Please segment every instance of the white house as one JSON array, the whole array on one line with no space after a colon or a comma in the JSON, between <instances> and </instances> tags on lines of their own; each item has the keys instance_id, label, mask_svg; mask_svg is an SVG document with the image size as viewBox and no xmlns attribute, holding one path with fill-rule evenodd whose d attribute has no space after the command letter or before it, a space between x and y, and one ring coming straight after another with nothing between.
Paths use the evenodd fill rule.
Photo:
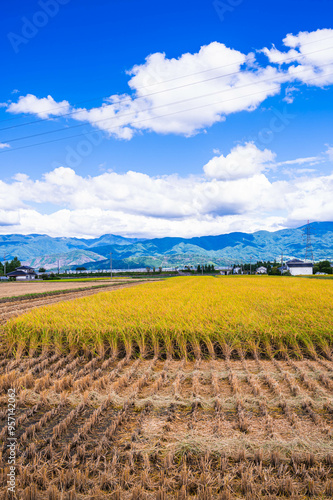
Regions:
<instances>
[{"instance_id":1,"label":"white house","mask_svg":"<svg viewBox=\"0 0 333 500\"><path fill-rule=\"evenodd\" d=\"M267 268L263 266L262 266L258 268L257 267L256 274L267 274Z\"/></svg>"},{"instance_id":2,"label":"white house","mask_svg":"<svg viewBox=\"0 0 333 500\"><path fill-rule=\"evenodd\" d=\"M219 268L219 271L221 275L228 275L232 274L233 268L231 267L223 267Z\"/></svg>"},{"instance_id":3,"label":"white house","mask_svg":"<svg viewBox=\"0 0 333 500\"><path fill-rule=\"evenodd\" d=\"M313 264L312 262L308 262L298 259L293 259L291 260L286 262L287 271L289 271L293 276L302 275L312 275L313 273Z\"/></svg>"},{"instance_id":4,"label":"white house","mask_svg":"<svg viewBox=\"0 0 333 500\"><path fill-rule=\"evenodd\" d=\"M235 267L233 270L233 274L243 274L242 269L241 267Z\"/></svg>"},{"instance_id":5,"label":"white house","mask_svg":"<svg viewBox=\"0 0 333 500\"><path fill-rule=\"evenodd\" d=\"M21 266L15 269L15 271L5 274L9 278L16 278L17 281L34 279L36 278L36 274L33 268L26 266Z\"/></svg>"}]
</instances>

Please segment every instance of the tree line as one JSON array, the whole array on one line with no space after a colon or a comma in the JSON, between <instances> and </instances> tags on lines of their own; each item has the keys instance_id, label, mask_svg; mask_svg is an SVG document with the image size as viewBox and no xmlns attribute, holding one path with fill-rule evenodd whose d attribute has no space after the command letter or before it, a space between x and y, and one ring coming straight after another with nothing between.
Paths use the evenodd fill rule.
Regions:
<instances>
[{"instance_id":1,"label":"tree line","mask_svg":"<svg viewBox=\"0 0 333 500\"><path fill-rule=\"evenodd\" d=\"M6 262L6 274L12 272L13 270L14 272L16 268L21 266L21 264L20 260L16 257L15 257L10 261ZM0 275L4 275L4 265L1 261L0 264Z\"/></svg>"}]
</instances>

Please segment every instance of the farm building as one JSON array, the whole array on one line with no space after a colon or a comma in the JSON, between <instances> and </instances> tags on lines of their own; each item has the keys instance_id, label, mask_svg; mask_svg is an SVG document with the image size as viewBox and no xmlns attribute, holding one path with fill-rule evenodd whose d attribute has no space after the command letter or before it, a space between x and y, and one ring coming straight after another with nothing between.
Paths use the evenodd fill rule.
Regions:
<instances>
[{"instance_id":1,"label":"farm building","mask_svg":"<svg viewBox=\"0 0 333 500\"><path fill-rule=\"evenodd\" d=\"M233 274L243 274L242 268L240 267L234 267L233 272Z\"/></svg>"},{"instance_id":2,"label":"farm building","mask_svg":"<svg viewBox=\"0 0 333 500\"><path fill-rule=\"evenodd\" d=\"M16 278L16 280L29 280L34 279L36 278L36 274L33 268L26 266L21 266L17 268L16 269L16 270L11 272L6 275L9 278Z\"/></svg>"},{"instance_id":3,"label":"farm building","mask_svg":"<svg viewBox=\"0 0 333 500\"><path fill-rule=\"evenodd\" d=\"M257 267L256 274L267 274L267 268L263 266L262 266L258 268Z\"/></svg>"},{"instance_id":4,"label":"farm building","mask_svg":"<svg viewBox=\"0 0 333 500\"><path fill-rule=\"evenodd\" d=\"M291 260L286 262L286 267L288 272L289 271L293 276L300 275L312 275L313 273L313 263L300 260L301 259L293 259Z\"/></svg>"},{"instance_id":5,"label":"farm building","mask_svg":"<svg viewBox=\"0 0 333 500\"><path fill-rule=\"evenodd\" d=\"M219 268L219 271L221 275L227 275L232 274L233 268L231 267L223 267Z\"/></svg>"}]
</instances>

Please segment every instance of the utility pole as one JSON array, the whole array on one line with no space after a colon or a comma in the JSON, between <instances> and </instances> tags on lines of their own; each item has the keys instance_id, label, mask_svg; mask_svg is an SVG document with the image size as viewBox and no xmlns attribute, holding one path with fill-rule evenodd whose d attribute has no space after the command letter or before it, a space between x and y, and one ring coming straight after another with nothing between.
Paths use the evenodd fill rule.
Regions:
<instances>
[{"instance_id":1,"label":"utility pole","mask_svg":"<svg viewBox=\"0 0 333 500\"><path fill-rule=\"evenodd\" d=\"M58 276L60 273L60 262L58 258Z\"/></svg>"},{"instance_id":2,"label":"utility pole","mask_svg":"<svg viewBox=\"0 0 333 500\"><path fill-rule=\"evenodd\" d=\"M112 252L110 252L110 276L112 280Z\"/></svg>"},{"instance_id":3,"label":"utility pole","mask_svg":"<svg viewBox=\"0 0 333 500\"><path fill-rule=\"evenodd\" d=\"M202 276L203 274L203 262L202 264Z\"/></svg>"},{"instance_id":4,"label":"utility pole","mask_svg":"<svg viewBox=\"0 0 333 500\"><path fill-rule=\"evenodd\" d=\"M250 275L252 274L252 270L251 272L252 266L252 256L250 256Z\"/></svg>"},{"instance_id":5,"label":"utility pole","mask_svg":"<svg viewBox=\"0 0 333 500\"><path fill-rule=\"evenodd\" d=\"M304 230L304 237L306 241L305 261L306 261L311 257L312 264L314 262L313 251L312 243L311 239L311 235L313 234L310 224L309 220L308 219L306 227Z\"/></svg>"},{"instance_id":6,"label":"utility pole","mask_svg":"<svg viewBox=\"0 0 333 500\"><path fill-rule=\"evenodd\" d=\"M4 276L6 276L6 255L4 252Z\"/></svg>"}]
</instances>

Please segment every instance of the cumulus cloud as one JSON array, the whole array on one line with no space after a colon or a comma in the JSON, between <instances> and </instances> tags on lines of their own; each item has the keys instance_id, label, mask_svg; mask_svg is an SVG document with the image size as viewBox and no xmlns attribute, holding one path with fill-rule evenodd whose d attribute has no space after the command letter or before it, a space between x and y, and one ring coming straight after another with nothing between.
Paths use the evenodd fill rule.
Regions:
<instances>
[{"instance_id":1,"label":"cumulus cloud","mask_svg":"<svg viewBox=\"0 0 333 500\"><path fill-rule=\"evenodd\" d=\"M333 172L330 175L322 176L309 179L304 178L294 181L294 191L286 196L286 202L289 209L289 220L300 220L302 216L307 213L310 213L313 220L333 220Z\"/></svg>"},{"instance_id":2,"label":"cumulus cloud","mask_svg":"<svg viewBox=\"0 0 333 500\"><path fill-rule=\"evenodd\" d=\"M88 122L111 135L124 139L130 139L136 131L145 130L163 134L172 133L189 136L217 122L225 120L226 115L244 110L251 111L255 109L268 97L279 93L281 84L285 79L283 72L269 65L263 68L253 65L253 53L247 55L214 41L193 54L188 53L169 60L164 53L156 53L148 56L144 64L134 66L128 73L131 78L128 83L133 93L109 96L101 106L90 109L71 109L71 118L83 122ZM41 99L29 94L20 97L18 102L9 104L7 111L14 113L30 113L46 118L68 113L70 106L67 101L57 102L50 96Z\"/></svg>"},{"instance_id":3,"label":"cumulus cloud","mask_svg":"<svg viewBox=\"0 0 333 500\"><path fill-rule=\"evenodd\" d=\"M64 100L57 103L49 94L46 98L39 98L32 94L28 94L25 96L20 96L18 101L15 103L10 103L7 108L7 111L11 113L18 114L24 113L36 115L41 118L48 118L52 116L60 116L65 114L69 112L70 108L69 102Z\"/></svg>"},{"instance_id":4,"label":"cumulus cloud","mask_svg":"<svg viewBox=\"0 0 333 500\"><path fill-rule=\"evenodd\" d=\"M298 172L300 176L287 181L274 181L267 179L266 170L275 166L275 154L268 149L260 150L252 143L235 146L228 154L214 158L204 166L203 175L183 177L176 175L153 177L133 170L122 174L114 172L103 172L98 175L84 177L67 167L59 167L45 173L41 178L34 180L25 174L18 173L8 182L0 181L0 222L3 226L2 233L45 233L54 236L96 236L106 233L114 233L126 236L152 237L177 236L189 237L198 235L217 234L235 231L273 230L303 222L309 212L314 220L333 220L333 175L307 177L307 169ZM48 203L48 213L52 204L54 208L52 213L43 214L43 203Z\"/></svg>"},{"instance_id":5,"label":"cumulus cloud","mask_svg":"<svg viewBox=\"0 0 333 500\"><path fill-rule=\"evenodd\" d=\"M7 143L0 143L0 149L3 149L10 148L10 145Z\"/></svg>"},{"instance_id":6,"label":"cumulus cloud","mask_svg":"<svg viewBox=\"0 0 333 500\"><path fill-rule=\"evenodd\" d=\"M17 227L20 223L20 216L18 211L16 210L0 209L0 227L11 226L15 226ZM12 231L12 228L10 228L10 231Z\"/></svg>"},{"instance_id":7,"label":"cumulus cloud","mask_svg":"<svg viewBox=\"0 0 333 500\"><path fill-rule=\"evenodd\" d=\"M271 63L282 65L289 65L288 70L288 81L299 81L306 84L320 87L333 83L333 51L332 47L333 41L333 29L319 29L312 32L299 32L297 35L289 34L283 39L283 43L288 50L284 52L277 50L274 45L271 49L265 48L261 50L268 58Z\"/></svg>"},{"instance_id":8,"label":"cumulus cloud","mask_svg":"<svg viewBox=\"0 0 333 500\"><path fill-rule=\"evenodd\" d=\"M102 106L91 109L79 109L71 116L76 120L88 122L112 135L129 140L137 130L146 130L162 134L173 133L189 136L219 121L224 121L227 115L244 110L251 111L255 109L269 96L279 92L280 84L284 78L281 72L271 66L253 69L252 64L253 54L247 55L214 41L193 54L187 53L176 59L168 59L164 53L156 53L149 56L144 64L134 66L128 73L131 77L128 83L134 94L111 95Z\"/></svg>"},{"instance_id":9,"label":"cumulus cloud","mask_svg":"<svg viewBox=\"0 0 333 500\"><path fill-rule=\"evenodd\" d=\"M254 175L246 179L240 179L237 183L230 181L208 181L200 177L182 178L176 175L172 175L161 177L151 177L140 172L130 171L124 174L118 174L114 172L107 172L94 177L84 177L77 175L73 169L63 167L59 167L45 174L42 179L34 181L25 175L17 175L11 184L0 183L0 207L12 206L25 207L28 202L39 203L51 203L65 207L71 210L82 210L92 207L110 211L121 211L125 213L155 218L172 219L182 219L211 214L230 215L242 212L249 209L254 210L260 207L260 200L270 186L269 182L264 175ZM258 195L253 198L253 192Z\"/></svg>"},{"instance_id":10,"label":"cumulus cloud","mask_svg":"<svg viewBox=\"0 0 333 500\"><path fill-rule=\"evenodd\" d=\"M138 131L150 131L161 134L178 134L190 136L218 122L224 121L228 115L242 111L253 111L269 97L280 93L283 83L287 83L284 100L289 103L293 101L298 82L320 87L333 83L333 29L323 29L311 32L301 32L296 35L288 34L283 41L286 51L280 51L275 46L258 50L266 55L270 64L259 64L253 52L246 54L216 41L200 48L199 52L182 54L179 58L168 58L165 53L155 53L148 56L143 64L138 64L128 71L131 93L111 95L105 98L102 105L91 109L71 107L67 100L57 102L50 96L39 98L32 94L20 97L17 103L6 104L8 113L29 113L45 118L70 114L71 118L80 122L86 122L106 132L111 136L123 139L131 139Z\"/></svg>"},{"instance_id":11,"label":"cumulus cloud","mask_svg":"<svg viewBox=\"0 0 333 500\"><path fill-rule=\"evenodd\" d=\"M263 151L257 148L255 144L251 142L249 142L244 145L239 145L232 149L230 153L225 156L222 154L211 159L204 167L204 171L207 177L212 178L229 180L247 178L260 173L270 168L275 157L274 153L267 149Z\"/></svg>"}]
</instances>

